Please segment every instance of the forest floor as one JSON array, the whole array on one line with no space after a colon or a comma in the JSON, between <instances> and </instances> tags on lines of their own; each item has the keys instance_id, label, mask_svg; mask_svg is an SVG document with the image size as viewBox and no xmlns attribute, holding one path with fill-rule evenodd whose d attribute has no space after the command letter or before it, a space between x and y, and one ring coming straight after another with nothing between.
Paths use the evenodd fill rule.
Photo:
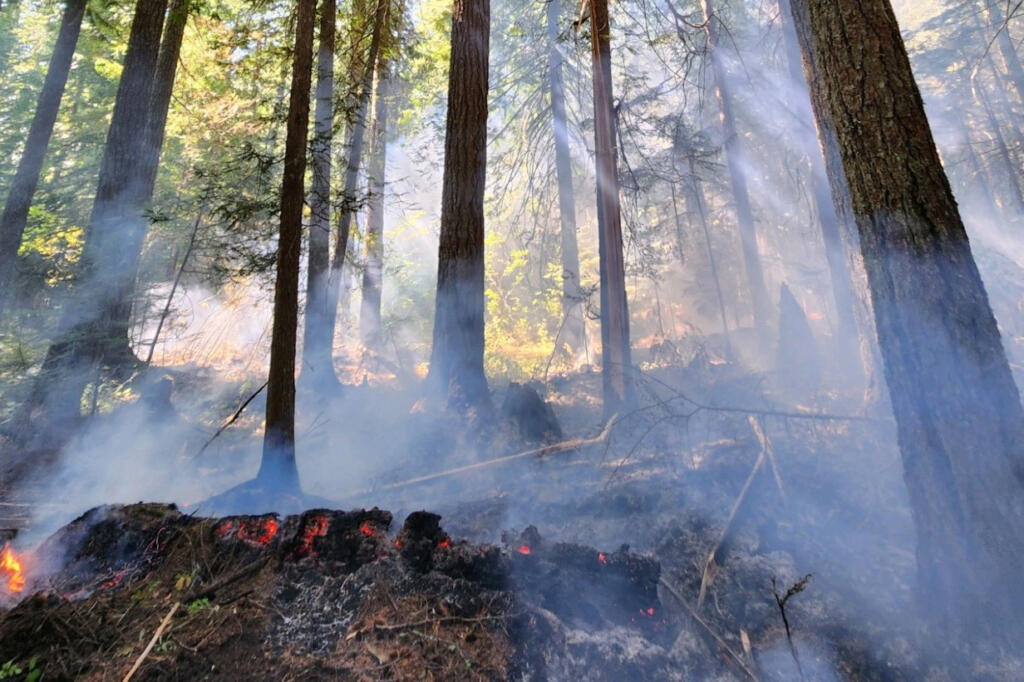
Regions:
<instances>
[{"instance_id":1,"label":"forest floor","mask_svg":"<svg viewBox=\"0 0 1024 682\"><path fill-rule=\"evenodd\" d=\"M939 662L914 611L914 541L892 421L860 410L860 396L816 393L798 405L773 399L772 378L699 354L690 362L647 367L639 382L639 407L607 423L600 414L600 374L585 370L540 385L568 437L588 438L583 447L468 469L533 447L511 425L473 436L415 405L414 393L374 385L351 387L342 403L300 402L300 419L311 433L298 446L308 492L336 501L331 508L368 511L303 513L302 499L284 516L266 516L267 509L224 509L203 501L230 487L252 464L253 443L258 441L259 399L203 453L216 421L197 426L193 416L217 395L222 415L256 387L213 392L196 374L176 376L174 426L142 410L108 418L74 447L69 460L93 463L91 469L67 464L53 477L79 512L93 503L178 499L187 515L167 506L103 507L62 528L24 558L32 596L0 618L0 659L27 670L32 659L48 679L121 679L145 651L136 679L199 679L219 674L246 679L799 679L1009 679L1024 671L1019 661L984 658L957 670ZM112 471L96 463L105 457L122 470L129 464L109 438L141 431L148 440L133 443L136 467L176 469L174 478L151 470L154 488L103 488L78 494ZM39 478L10 503L35 505L25 542L67 522L70 508ZM789 635L777 600L812 575L784 604ZM440 514L440 525L416 512L422 508ZM156 441L164 445L155 456L141 451Z\"/></svg>"}]
</instances>

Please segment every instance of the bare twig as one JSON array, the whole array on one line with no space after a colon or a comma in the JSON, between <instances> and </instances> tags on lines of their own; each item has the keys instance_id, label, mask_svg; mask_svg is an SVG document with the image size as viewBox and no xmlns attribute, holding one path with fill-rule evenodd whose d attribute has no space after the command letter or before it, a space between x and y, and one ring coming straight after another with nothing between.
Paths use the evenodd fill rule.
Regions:
<instances>
[{"instance_id":1,"label":"bare twig","mask_svg":"<svg viewBox=\"0 0 1024 682\"><path fill-rule=\"evenodd\" d=\"M145 660L169 624L172 618L180 606L180 602L175 602L154 633L144 650L136 660L134 664L122 680L122 682L129 682Z\"/></svg>"},{"instance_id":2,"label":"bare twig","mask_svg":"<svg viewBox=\"0 0 1024 682\"><path fill-rule=\"evenodd\" d=\"M754 671L744 662L740 655L733 651L721 636L713 630L709 624L701 618L698 614L687 602L676 588L669 583L664 578L660 578L659 583L669 591L669 592L676 600L685 609L698 625L702 627L715 641L733 660L750 679L757 681L758 678Z\"/></svg>"},{"instance_id":3,"label":"bare twig","mask_svg":"<svg viewBox=\"0 0 1024 682\"><path fill-rule=\"evenodd\" d=\"M151 364L155 349L163 326L169 314L172 302L189 259L193 252L204 212L201 208L195 220L188 245L177 272L165 305L160 317L144 364L148 366Z\"/></svg>"},{"instance_id":4,"label":"bare twig","mask_svg":"<svg viewBox=\"0 0 1024 682\"><path fill-rule=\"evenodd\" d=\"M800 680L805 680L801 664L795 644L792 638L790 625L785 610L785 605L790 598L804 590L813 574L807 574L790 587L784 595L780 595L777 590L775 577L771 579L772 592L779 608L785 629L787 640L790 648L791 654L796 664L798 673Z\"/></svg>"},{"instance_id":5,"label":"bare twig","mask_svg":"<svg viewBox=\"0 0 1024 682\"><path fill-rule=\"evenodd\" d=\"M201 455L212 443L220 434L238 420L244 410L267 386L269 382L265 382L242 403L235 412L213 435L202 447L195 456Z\"/></svg>"},{"instance_id":6,"label":"bare twig","mask_svg":"<svg viewBox=\"0 0 1024 682\"><path fill-rule=\"evenodd\" d=\"M258 572L270 561L270 557L261 557L230 574L214 582L207 586L192 592L186 600L188 602L209 597L224 587L252 573Z\"/></svg>"}]
</instances>

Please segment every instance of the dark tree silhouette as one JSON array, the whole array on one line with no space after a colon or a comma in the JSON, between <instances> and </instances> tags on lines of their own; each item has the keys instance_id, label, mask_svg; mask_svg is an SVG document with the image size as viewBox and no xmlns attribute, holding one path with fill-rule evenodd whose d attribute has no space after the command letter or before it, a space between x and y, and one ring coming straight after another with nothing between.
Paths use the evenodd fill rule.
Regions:
<instances>
[{"instance_id":1,"label":"dark tree silhouette","mask_svg":"<svg viewBox=\"0 0 1024 682\"><path fill-rule=\"evenodd\" d=\"M428 381L434 390L447 397L449 407L456 409L469 407L489 409L490 399L483 365L484 347L484 203L486 164L490 6L488 0L456 0L453 11L440 230L438 273L433 340Z\"/></svg>"},{"instance_id":2,"label":"dark tree silhouette","mask_svg":"<svg viewBox=\"0 0 1024 682\"><path fill-rule=\"evenodd\" d=\"M721 23L711 0L703 0L704 24L707 36L709 57L711 63L715 93L719 103L727 164L735 207L755 326L761 332L767 329L770 318L768 296L757 242L756 227L752 211L746 179L743 169L743 150L735 122L735 106L721 43Z\"/></svg>"},{"instance_id":3,"label":"dark tree silhouette","mask_svg":"<svg viewBox=\"0 0 1024 682\"><path fill-rule=\"evenodd\" d=\"M85 242L72 290L61 321L61 330L50 346L29 400L23 410L26 415L40 405L44 406L48 419L55 423L74 421L79 415L81 397L85 387L96 375L96 366L103 361L114 337L110 336L111 318L121 293L134 276L133 236L140 220L140 198L145 192L145 181L139 172L149 114L150 100L167 0L138 0L113 111Z\"/></svg>"},{"instance_id":4,"label":"dark tree silhouette","mask_svg":"<svg viewBox=\"0 0 1024 682\"><path fill-rule=\"evenodd\" d=\"M368 348L379 352L381 340L381 303L383 264L384 202L387 142L389 81L390 77L386 60L378 60L374 100L374 112L370 133L371 146L368 173L368 194L365 241L366 259L362 283L362 300L360 314L360 331L362 342Z\"/></svg>"},{"instance_id":5,"label":"dark tree silhouette","mask_svg":"<svg viewBox=\"0 0 1024 682\"><path fill-rule=\"evenodd\" d=\"M87 0L67 0L58 35L21 158L11 184L0 222L0 313L4 306L29 212L66 84L79 35Z\"/></svg>"},{"instance_id":6,"label":"dark tree silhouette","mask_svg":"<svg viewBox=\"0 0 1024 682\"><path fill-rule=\"evenodd\" d=\"M569 141L563 73L563 57L558 44L559 38L558 24L560 13L560 0L548 0L546 11L548 50L549 86L554 140L560 223L562 275L562 303L563 329L561 340L575 352L584 341L584 325L578 249L575 199Z\"/></svg>"},{"instance_id":7,"label":"dark tree silhouette","mask_svg":"<svg viewBox=\"0 0 1024 682\"><path fill-rule=\"evenodd\" d=\"M611 75L610 28L607 0L590 0L592 73L594 94L597 201L599 234L600 294L602 338L602 365L604 410L607 416L617 412L624 404L632 401L634 392L631 360L628 305L626 294L616 146L616 128Z\"/></svg>"},{"instance_id":8,"label":"dark tree silhouette","mask_svg":"<svg viewBox=\"0 0 1024 682\"><path fill-rule=\"evenodd\" d=\"M298 317L298 290L301 253L302 216L304 201L304 180L309 117L313 43L316 7L315 0L298 0L298 4L282 185L279 235L270 362L267 390L265 429L261 464L257 480L280 490L298 491L299 479L295 456L295 365Z\"/></svg>"},{"instance_id":9,"label":"dark tree silhouette","mask_svg":"<svg viewBox=\"0 0 1024 682\"><path fill-rule=\"evenodd\" d=\"M328 307L327 285L330 257L330 241L332 150L334 115L334 69L337 9L335 0L322 0L320 10L319 47L317 69L316 105L314 117L314 137L311 146L312 184L309 200L310 210L306 308L303 341L303 367L300 377L304 384L311 376L315 383L322 379L333 380L333 364L331 360L333 330L328 337L323 331L333 326L330 320L335 312Z\"/></svg>"}]
</instances>

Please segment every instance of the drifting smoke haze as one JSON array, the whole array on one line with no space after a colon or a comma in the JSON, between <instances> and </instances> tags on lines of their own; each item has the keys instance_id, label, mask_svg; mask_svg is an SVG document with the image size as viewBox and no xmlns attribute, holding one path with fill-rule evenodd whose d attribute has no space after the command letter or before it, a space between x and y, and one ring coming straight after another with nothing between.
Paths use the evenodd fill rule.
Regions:
<instances>
[{"instance_id":1,"label":"drifting smoke haze","mask_svg":"<svg viewBox=\"0 0 1024 682\"><path fill-rule=\"evenodd\" d=\"M766 468L759 474L756 506L777 508L781 551L745 529L736 542L743 551L766 553L757 570L777 577L784 589L808 572L823 610L841 595L843 627L882 650L891 629L913 630L914 527L881 364L869 378L882 395L863 413L867 383L851 378L860 359L842 356L860 340L842 338L809 181L809 157L822 155L805 86L790 77L776 3L719 1L727 33L720 46L743 152L739 168L747 181L773 321L769 340L755 332L719 118L699 6L676 1L686 39L653 47L641 35L677 35L672 12L659 1L612 9L612 63L618 116L627 284L635 363L642 367L640 408L618 417L609 440L571 461L527 460L407 487L393 484L521 451L517 444L484 447L419 400L431 349L442 180L444 96L397 126L387 141L381 349L368 354L359 337L359 293L365 249L363 215L354 223L335 339L335 368L346 389L332 398L303 394L301 353L296 419L298 468L304 491L348 509L363 505L390 509L398 520L421 508L440 512L447 531L481 542L500 542L503 529L537 526L548 540L655 553L686 516L721 525L750 463L704 468L724 442L754 442L748 419L757 410L798 415L761 417L781 471L783 501L777 498ZM104 410L61 449L56 465L23 481L42 500L17 545L25 550L92 507L112 503L173 502L190 514L260 513L293 509L203 507L205 501L253 478L260 467L266 393L257 394L228 428L218 431L267 377L273 307L266 273L247 273L215 288L197 265L176 290L144 383L121 390L136 401ZM534 124L521 106L547 107L545 26L538 17L517 18L518 9L492 0L490 141L485 208L487 239L485 366L499 413L510 381L534 381L551 402L567 438L600 431L600 323L588 314L586 344L567 359L552 348L559 325L558 201L549 120L523 151L520 133ZM962 112L977 109L964 88L949 88L933 75L944 70L914 34L942 5L894 0L929 115L1018 384L1024 372L1024 215L1007 200L995 206L967 167L970 152L991 159L990 139L965 139ZM582 286L587 291L599 281L588 38L572 33L568 8L558 46L564 56ZM803 368L780 366L778 314L782 286L791 290L814 337L797 359L820 367L820 385L810 391L795 378ZM840 655L823 637L796 635L807 679L839 680ZM145 358L171 288L169 276L150 286L147 316L133 318L134 352ZM707 244L687 184L695 180L702 194L735 359L727 355ZM788 643L781 639L757 654L766 679L786 679L795 672ZM676 143L675 114L682 118L686 145L696 150L695 179ZM982 84L997 111L1015 111L1020 104L988 82ZM704 366L705 374L670 366L657 353L667 339L675 366ZM855 416L853 420L817 421L798 417L815 411ZM75 301L101 300L81 293L107 281L75 283ZM83 305L65 325L101 314ZM794 518L817 518L814 529L793 529ZM522 58L523 38L536 41L536 56ZM862 270L853 273L854 296L863 297ZM662 571L674 579L693 566L665 566ZM598 306L596 292L582 304L591 315ZM917 316L919 335L937 322ZM116 402L117 389L103 388L105 402ZM985 46L966 45L974 60ZM212 217L200 233L212 239ZM677 245L675 212L684 229ZM305 252L299 282L307 282ZM847 261L860 261L847 243Z\"/></svg>"}]
</instances>

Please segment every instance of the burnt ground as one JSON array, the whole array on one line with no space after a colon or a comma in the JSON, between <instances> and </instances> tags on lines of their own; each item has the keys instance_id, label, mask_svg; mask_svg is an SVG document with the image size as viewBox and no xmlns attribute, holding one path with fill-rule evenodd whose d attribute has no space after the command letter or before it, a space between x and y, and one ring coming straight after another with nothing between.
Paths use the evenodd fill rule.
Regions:
<instances>
[{"instance_id":1,"label":"burnt ground","mask_svg":"<svg viewBox=\"0 0 1024 682\"><path fill-rule=\"evenodd\" d=\"M350 511L313 510L286 516L263 514L274 503L249 498L252 516L225 516L212 505L99 507L61 529L23 559L31 581L21 604L10 598L0 624L0 659L26 667L33 657L47 679L120 679L153 641L133 679L553 679L821 680L1020 679L1020 662L1000 655L950 660L957 642L936 642L915 615L913 533L891 421L865 413L856 397L820 393L801 406L772 401L765 378L699 359L692 363L644 374L642 407L618 417L603 439L569 450L406 484L426 474L500 457L531 447L514 428L487 435L470 455L455 446L450 423L407 439L393 457L374 450L382 465L367 489L332 494L323 485L314 491ZM552 380L545 390L565 434L597 435L601 419L588 396L599 395L599 374L586 372ZM772 588L781 594L809 573L807 586L786 603L792 648Z\"/></svg>"}]
</instances>

